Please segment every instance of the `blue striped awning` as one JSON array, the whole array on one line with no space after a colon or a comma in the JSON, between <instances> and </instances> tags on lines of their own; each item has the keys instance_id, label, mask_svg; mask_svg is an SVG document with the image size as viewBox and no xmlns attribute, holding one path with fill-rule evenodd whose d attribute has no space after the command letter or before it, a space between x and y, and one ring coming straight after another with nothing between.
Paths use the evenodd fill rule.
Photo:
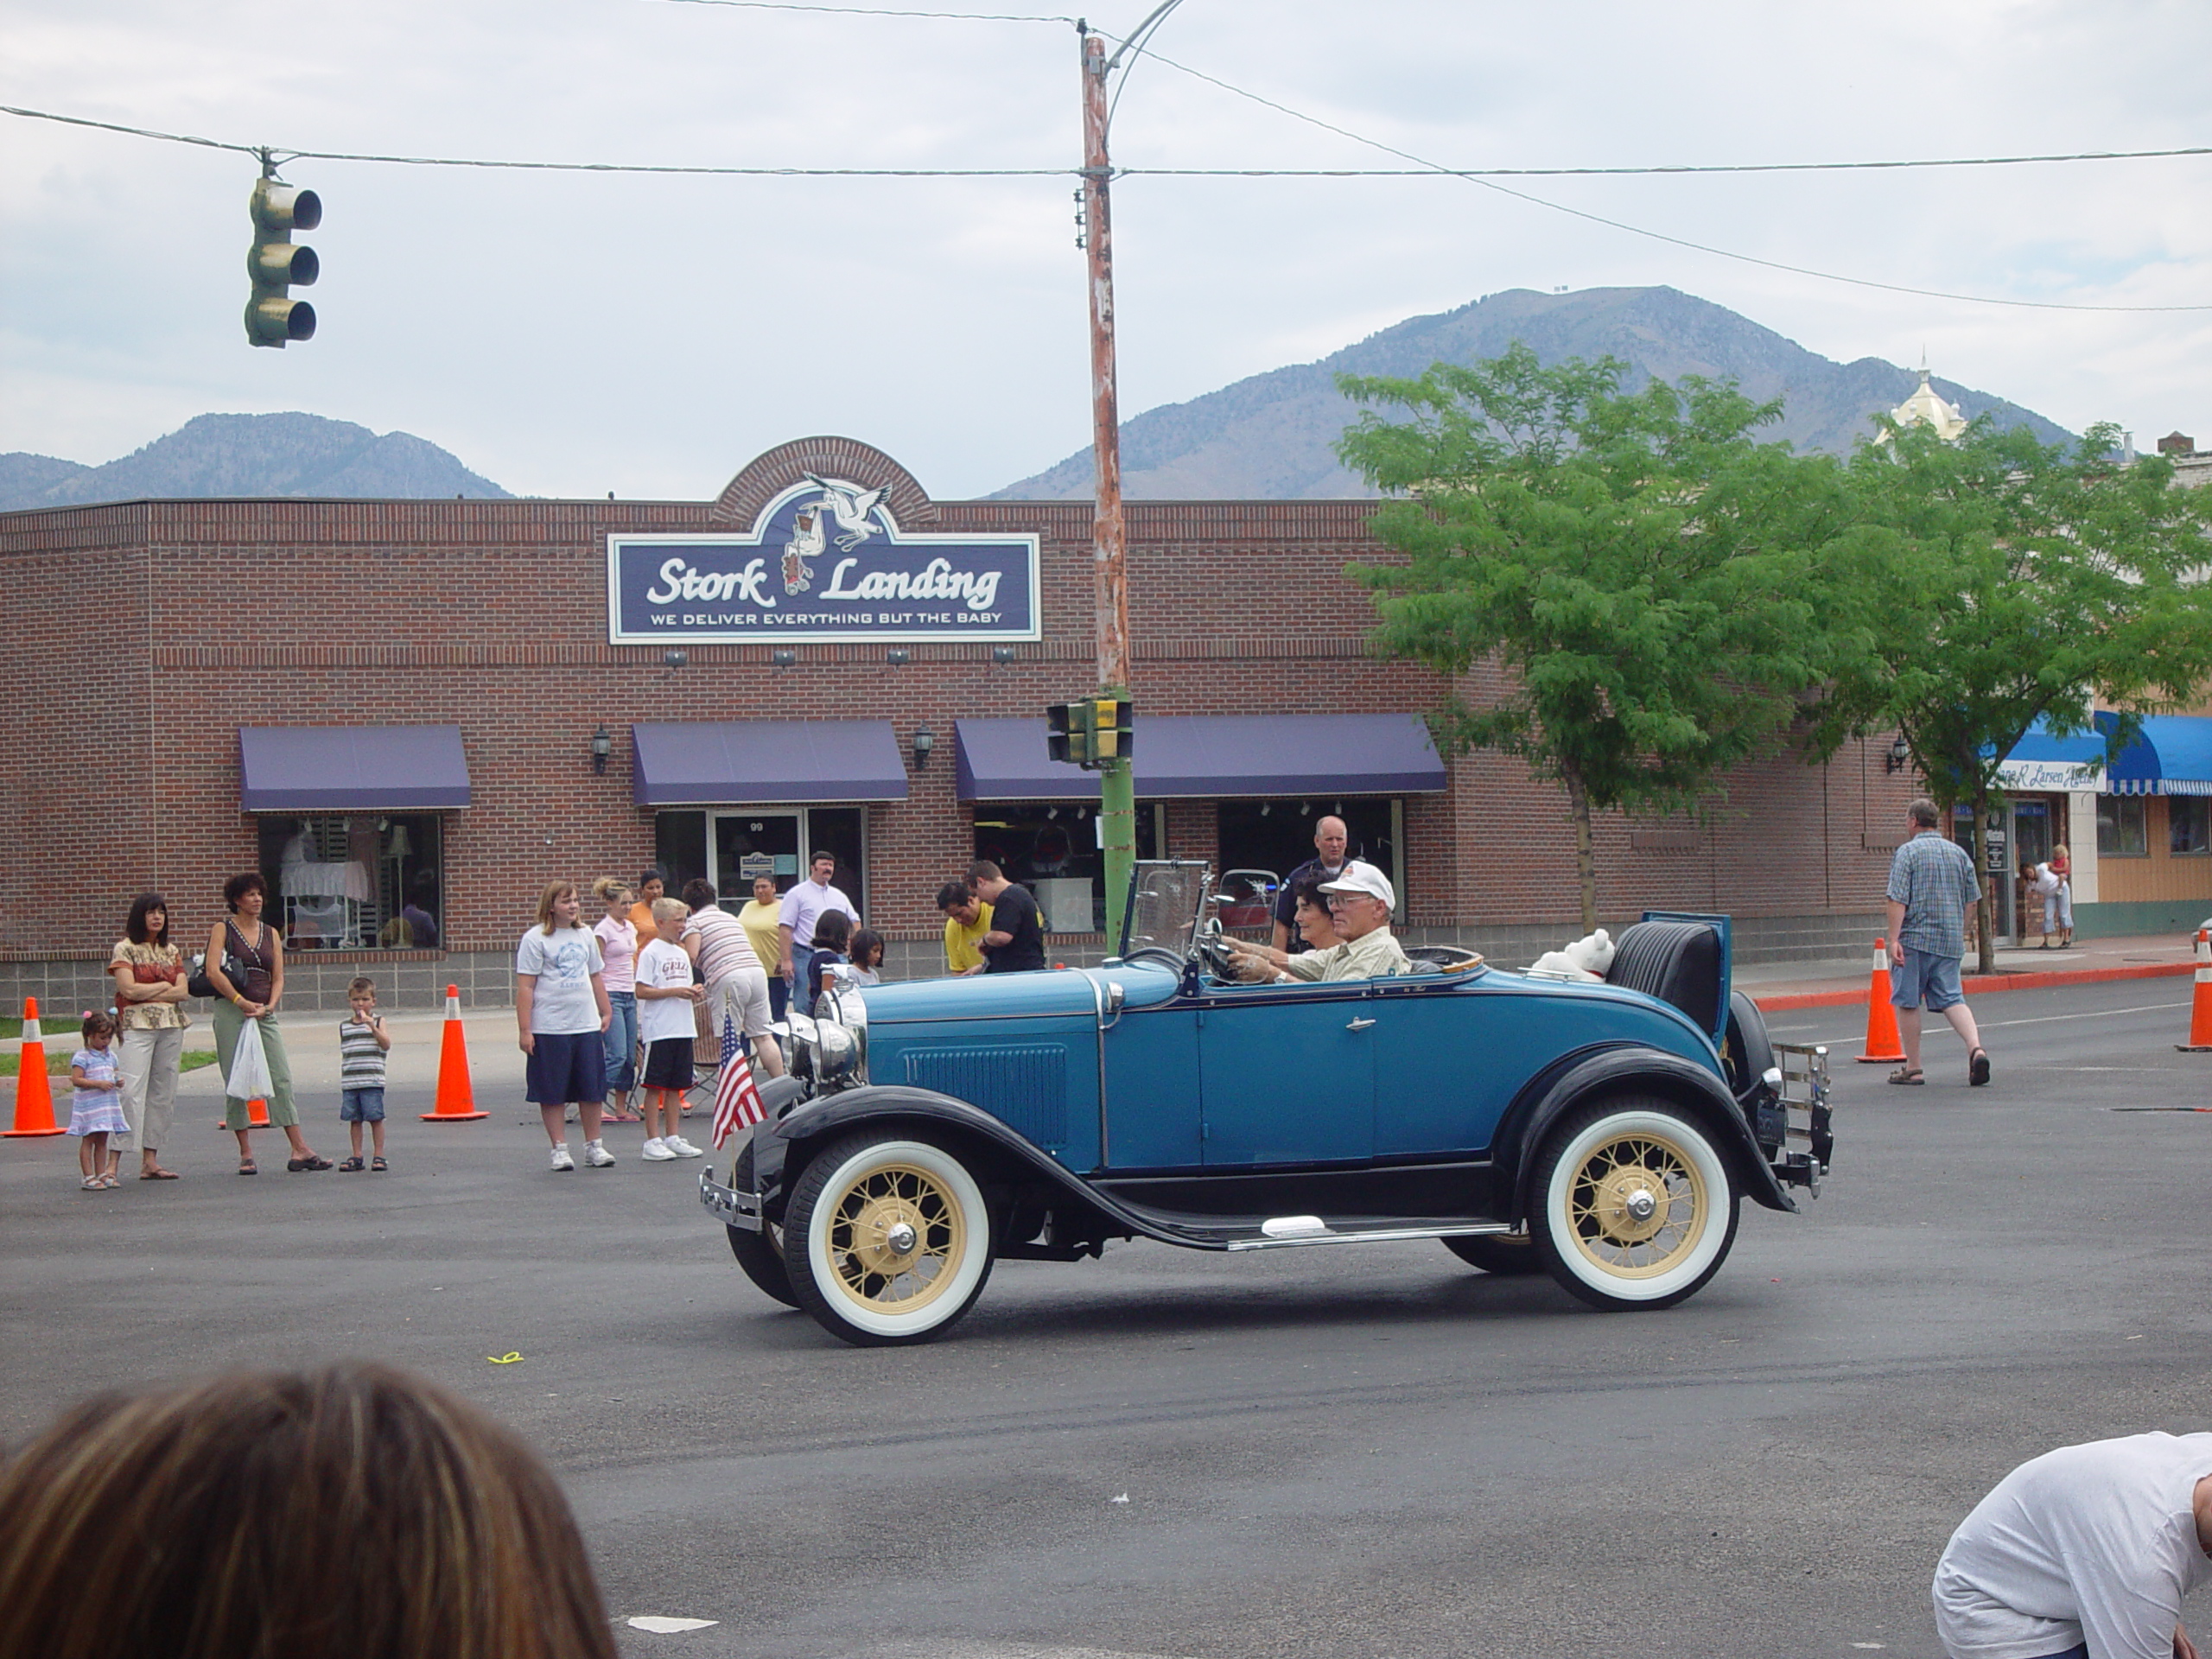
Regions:
<instances>
[{"instance_id":1,"label":"blue striped awning","mask_svg":"<svg viewBox=\"0 0 2212 1659\"><path fill-rule=\"evenodd\" d=\"M2112 760L2107 768L2107 792L2124 795L2212 796L2212 716L2145 716L2139 734ZM2112 715L2100 712L2096 718L2101 732L2112 730Z\"/></svg>"}]
</instances>

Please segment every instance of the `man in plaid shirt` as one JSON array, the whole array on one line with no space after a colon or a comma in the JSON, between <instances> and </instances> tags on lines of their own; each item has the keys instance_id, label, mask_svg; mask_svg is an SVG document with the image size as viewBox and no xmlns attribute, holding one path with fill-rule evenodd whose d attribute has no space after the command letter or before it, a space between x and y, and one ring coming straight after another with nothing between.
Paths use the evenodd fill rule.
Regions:
<instances>
[{"instance_id":1,"label":"man in plaid shirt","mask_svg":"<svg viewBox=\"0 0 2212 1659\"><path fill-rule=\"evenodd\" d=\"M1989 1082L1992 1065L1962 993L1960 975L1967 931L1980 893L1970 855L1938 831L1939 810L1934 801L1923 798L1910 803L1907 810L1915 834L1896 850L1886 888L1891 991L1905 1062L1887 1078L1893 1084L1920 1085L1925 1082L1920 1062L1921 1005L1942 1014L1968 1048L1970 1086Z\"/></svg>"}]
</instances>

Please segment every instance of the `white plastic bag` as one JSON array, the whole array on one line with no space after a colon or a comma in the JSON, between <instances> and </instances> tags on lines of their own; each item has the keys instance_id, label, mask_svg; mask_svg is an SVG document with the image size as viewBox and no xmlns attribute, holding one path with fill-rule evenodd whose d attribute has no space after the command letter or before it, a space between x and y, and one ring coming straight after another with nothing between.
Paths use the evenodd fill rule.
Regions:
<instances>
[{"instance_id":1,"label":"white plastic bag","mask_svg":"<svg viewBox=\"0 0 2212 1659\"><path fill-rule=\"evenodd\" d=\"M244 1020L235 1048L232 1065L225 1087L227 1097L243 1100L266 1099L275 1091L257 1018Z\"/></svg>"}]
</instances>

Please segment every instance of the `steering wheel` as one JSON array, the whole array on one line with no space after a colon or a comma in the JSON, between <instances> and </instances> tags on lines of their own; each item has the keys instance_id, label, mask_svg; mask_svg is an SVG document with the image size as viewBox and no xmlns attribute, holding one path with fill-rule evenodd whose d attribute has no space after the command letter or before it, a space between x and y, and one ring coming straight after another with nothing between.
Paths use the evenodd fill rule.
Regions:
<instances>
[{"instance_id":1,"label":"steering wheel","mask_svg":"<svg viewBox=\"0 0 2212 1659\"><path fill-rule=\"evenodd\" d=\"M1200 930L1195 943L1195 948L1207 973L1217 980L1235 981L1238 976L1235 969L1235 958L1227 948L1217 917L1208 919Z\"/></svg>"},{"instance_id":2,"label":"steering wheel","mask_svg":"<svg viewBox=\"0 0 2212 1659\"><path fill-rule=\"evenodd\" d=\"M1184 959L1170 949L1156 945L1147 945L1129 953L1123 958L1124 963L1134 963L1151 959L1179 973L1184 967Z\"/></svg>"}]
</instances>

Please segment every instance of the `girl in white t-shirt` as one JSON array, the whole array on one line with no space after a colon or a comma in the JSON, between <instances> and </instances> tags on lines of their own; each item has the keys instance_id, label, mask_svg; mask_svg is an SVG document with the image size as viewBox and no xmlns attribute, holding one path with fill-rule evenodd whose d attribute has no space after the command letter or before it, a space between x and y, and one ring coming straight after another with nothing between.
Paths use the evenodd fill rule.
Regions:
<instances>
[{"instance_id":1,"label":"girl in white t-shirt","mask_svg":"<svg viewBox=\"0 0 2212 1659\"><path fill-rule=\"evenodd\" d=\"M604 905L605 917L592 930L601 944L604 963L604 982L612 1013L603 1041L609 1103L607 1121L620 1123L638 1121L631 1110L630 1095L637 1082L638 1014L634 989L634 961L639 941L631 917L632 891L626 883L608 875L594 882L591 892Z\"/></svg>"},{"instance_id":2,"label":"girl in white t-shirt","mask_svg":"<svg viewBox=\"0 0 2212 1659\"><path fill-rule=\"evenodd\" d=\"M564 1107L575 1105L585 1138L584 1160L588 1167L607 1167L615 1161L600 1141L605 1083L603 1034L611 1020L599 940L580 923L582 903L575 882L557 881L546 885L537 903L537 924L522 937L516 957L518 1043L526 1056L526 1098L538 1104L550 1145L550 1168L570 1171L575 1166L565 1142Z\"/></svg>"},{"instance_id":3,"label":"girl in white t-shirt","mask_svg":"<svg viewBox=\"0 0 2212 1659\"><path fill-rule=\"evenodd\" d=\"M638 952L634 990L639 1003L639 1033L645 1046L644 1113L647 1136L640 1155L647 1161L658 1161L704 1155L678 1135L683 1095L693 1081L694 1007L704 999L704 988L696 982L690 957L679 942L690 909L683 901L664 897L652 901L652 911L658 935Z\"/></svg>"}]
</instances>

